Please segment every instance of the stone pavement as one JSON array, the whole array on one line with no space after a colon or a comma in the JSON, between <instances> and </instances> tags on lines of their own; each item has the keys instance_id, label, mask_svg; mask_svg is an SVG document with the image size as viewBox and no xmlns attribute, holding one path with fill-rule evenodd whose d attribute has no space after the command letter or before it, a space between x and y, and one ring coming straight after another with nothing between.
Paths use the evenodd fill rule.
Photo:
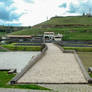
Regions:
<instances>
[{"instance_id":1,"label":"stone pavement","mask_svg":"<svg viewBox=\"0 0 92 92\"><path fill-rule=\"evenodd\" d=\"M40 84L40 86L42 86L53 89L54 91L52 92L92 92L92 85L90 86L86 84Z\"/></svg>"},{"instance_id":2,"label":"stone pavement","mask_svg":"<svg viewBox=\"0 0 92 92\"><path fill-rule=\"evenodd\" d=\"M48 49L44 57L40 60L21 77L18 81L18 83L87 83L86 79L85 79L83 74L79 66L79 65L76 60L73 53L63 53L57 46L52 43L47 43Z\"/></svg>"},{"instance_id":3,"label":"stone pavement","mask_svg":"<svg viewBox=\"0 0 92 92\"><path fill-rule=\"evenodd\" d=\"M51 91L43 90L36 90L22 89L16 89L4 88L0 88L0 92L92 92L92 85L90 86L86 84L38 84L41 86L46 87L52 89Z\"/></svg>"},{"instance_id":4,"label":"stone pavement","mask_svg":"<svg viewBox=\"0 0 92 92\"><path fill-rule=\"evenodd\" d=\"M16 89L4 88L0 88L0 92L53 92L51 91L39 90L35 90L23 89Z\"/></svg>"}]
</instances>

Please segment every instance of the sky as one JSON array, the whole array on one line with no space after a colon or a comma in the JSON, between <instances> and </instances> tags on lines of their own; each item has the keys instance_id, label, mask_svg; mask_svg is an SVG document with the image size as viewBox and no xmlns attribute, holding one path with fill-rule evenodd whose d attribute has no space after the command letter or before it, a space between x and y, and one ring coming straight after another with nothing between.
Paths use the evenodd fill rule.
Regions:
<instances>
[{"instance_id":1,"label":"sky","mask_svg":"<svg viewBox=\"0 0 92 92\"><path fill-rule=\"evenodd\" d=\"M46 21L46 20L52 18L50 17L61 16L71 16L82 15L84 11L86 13L87 13L92 11L92 0L0 0L0 25L4 25L21 26L32 26L40 23Z\"/></svg>"}]
</instances>

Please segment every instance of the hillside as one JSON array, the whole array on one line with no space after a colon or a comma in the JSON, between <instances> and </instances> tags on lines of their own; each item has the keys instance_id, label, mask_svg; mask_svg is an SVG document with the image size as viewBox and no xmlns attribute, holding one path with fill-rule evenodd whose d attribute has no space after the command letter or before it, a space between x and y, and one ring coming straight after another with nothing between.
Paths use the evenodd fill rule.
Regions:
<instances>
[{"instance_id":1,"label":"hillside","mask_svg":"<svg viewBox=\"0 0 92 92\"><path fill-rule=\"evenodd\" d=\"M47 26L56 27L60 27L61 24L61 28L63 26L83 26L90 25L88 26L92 25L92 17L82 16L69 16L67 17L54 17L49 20L35 26L33 27L47 27L45 26L49 27Z\"/></svg>"},{"instance_id":2,"label":"hillside","mask_svg":"<svg viewBox=\"0 0 92 92\"><path fill-rule=\"evenodd\" d=\"M84 16L86 17L78 16L74 16L70 17L54 17L49 20L37 25L33 26L32 28L28 28L21 31L22 30L15 32L14 32L10 34L19 35L41 35L45 32L50 31L50 32L61 33L64 35L64 38L62 39L67 40L92 40L92 17L90 17Z\"/></svg>"},{"instance_id":3,"label":"hillside","mask_svg":"<svg viewBox=\"0 0 92 92\"><path fill-rule=\"evenodd\" d=\"M9 33L19 31L17 30L22 30L27 28L28 27L16 26L1 26L0 24L0 37L1 37Z\"/></svg>"}]
</instances>

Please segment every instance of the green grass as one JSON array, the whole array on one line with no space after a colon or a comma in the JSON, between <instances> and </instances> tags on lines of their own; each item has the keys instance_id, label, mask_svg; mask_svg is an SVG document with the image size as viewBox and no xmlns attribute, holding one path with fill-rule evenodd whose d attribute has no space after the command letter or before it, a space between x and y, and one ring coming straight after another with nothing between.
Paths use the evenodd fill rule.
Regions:
<instances>
[{"instance_id":1,"label":"green grass","mask_svg":"<svg viewBox=\"0 0 92 92\"><path fill-rule=\"evenodd\" d=\"M41 90L48 90L50 89L46 88L33 84L20 85L16 84L18 85L9 85L8 82L16 75L14 74L8 74L8 72L6 71L0 71L0 88L17 88L24 89L28 89Z\"/></svg>"},{"instance_id":2,"label":"green grass","mask_svg":"<svg viewBox=\"0 0 92 92\"><path fill-rule=\"evenodd\" d=\"M92 40L92 33L91 32L87 33L87 32L82 33L78 32L74 32L76 33L71 33L65 34L63 40L83 40L81 41L86 40Z\"/></svg>"},{"instance_id":3,"label":"green grass","mask_svg":"<svg viewBox=\"0 0 92 92\"><path fill-rule=\"evenodd\" d=\"M84 45L85 46L92 46L92 44L82 43L64 43L64 45L69 45L76 46L74 45L79 46L83 45L82 46Z\"/></svg>"},{"instance_id":4,"label":"green grass","mask_svg":"<svg viewBox=\"0 0 92 92\"><path fill-rule=\"evenodd\" d=\"M16 51L41 51L41 46L17 46L13 44L9 44L5 45L0 45L3 47L9 49L7 50Z\"/></svg>"},{"instance_id":5,"label":"green grass","mask_svg":"<svg viewBox=\"0 0 92 92\"><path fill-rule=\"evenodd\" d=\"M2 49L0 49L0 52L8 52L6 50Z\"/></svg>"},{"instance_id":6,"label":"green grass","mask_svg":"<svg viewBox=\"0 0 92 92\"><path fill-rule=\"evenodd\" d=\"M78 54L80 58L81 59L84 66L86 70L87 72L88 70L89 69L87 68L92 67L92 52L78 52ZM89 73L90 77L92 77L92 73Z\"/></svg>"},{"instance_id":7,"label":"green grass","mask_svg":"<svg viewBox=\"0 0 92 92\"><path fill-rule=\"evenodd\" d=\"M62 47L66 50L74 50L82 52L92 52L92 47Z\"/></svg>"},{"instance_id":8,"label":"green grass","mask_svg":"<svg viewBox=\"0 0 92 92\"><path fill-rule=\"evenodd\" d=\"M89 73L89 74L92 79L92 73ZM91 86L92 86L92 85L91 84Z\"/></svg>"},{"instance_id":9,"label":"green grass","mask_svg":"<svg viewBox=\"0 0 92 92\"><path fill-rule=\"evenodd\" d=\"M0 32L0 37L5 36L7 34L4 32Z\"/></svg>"},{"instance_id":10,"label":"green grass","mask_svg":"<svg viewBox=\"0 0 92 92\"><path fill-rule=\"evenodd\" d=\"M92 24L92 17L82 16L69 16L67 17L54 17L47 21L42 23L38 24L38 26L47 25L57 25L70 24L82 24L87 25L88 24Z\"/></svg>"},{"instance_id":11,"label":"green grass","mask_svg":"<svg viewBox=\"0 0 92 92\"><path fill-rule=\"evenodd\" d=\"M2 48L0 48L0 52L7 52L7 50Z\"/></svg>"}]
</instances>

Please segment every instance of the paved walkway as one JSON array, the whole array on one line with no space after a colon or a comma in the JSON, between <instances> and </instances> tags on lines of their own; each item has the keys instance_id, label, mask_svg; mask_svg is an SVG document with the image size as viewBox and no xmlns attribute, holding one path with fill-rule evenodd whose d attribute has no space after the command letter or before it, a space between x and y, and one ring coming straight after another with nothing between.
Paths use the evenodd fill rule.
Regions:
<instances>
[{"instance_id":1,"label":"paved walkway","mask_svg":"<svg viewBox=\"0 0 92 92\"><path fill-rule=\"evenodd\" d=\"M74 54L70 53L64 53L55 45L51 43L49 43L47 44L48 48L48 49L44 57L40 60L30 69L29 70L29 71L24 74L25 75L21 77L18 81L18 83L87 83L87 82L84 77L78 64L74 56Z\"/></svg>"},{"instance_id":2,"label":"paved walkway","mask_svg":"<svg viewBox=\"0 0 92 92\"><path fill-rule=\"evenodd\" d=\"M82 84L84 85L81 84L57 84L59 85L55 84L41 84L41 86L42 86L53 89L54 91L55 92L92 92L92 84L91 86L87 85ZM53 92L53 91L52 90L52 92Z\"/></svg>"},{"instance_id":3,"label":"paved walkway","mask_svg":"<svg viewBox=\"0 0 92 92\"><path fill-rule=\"evenodd\" d=\"M16 89L4 88L0 88L0 92L54 92L52 91L40 90L33 90L29 89L31 90L27 89Z\"/></svg>"},{"instance_id":4,"label":"paved walkway","mask_svg":"<svg viewBox=\"0 0 92 92\"><path fill-rule=\"evenodd\" d=\"M16 89L4 88L0 88L0 92L92 92L92 86L84 85L74 84L76 85L68 84L39 84L39 85L52 89L51 91L43 90L33 90L29 89L31 90L27 89Z\"/></svg>"}]
</instances>

